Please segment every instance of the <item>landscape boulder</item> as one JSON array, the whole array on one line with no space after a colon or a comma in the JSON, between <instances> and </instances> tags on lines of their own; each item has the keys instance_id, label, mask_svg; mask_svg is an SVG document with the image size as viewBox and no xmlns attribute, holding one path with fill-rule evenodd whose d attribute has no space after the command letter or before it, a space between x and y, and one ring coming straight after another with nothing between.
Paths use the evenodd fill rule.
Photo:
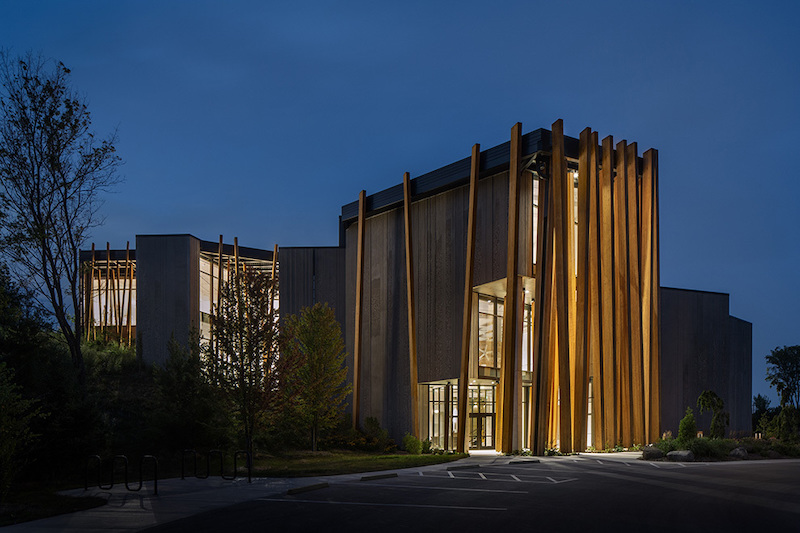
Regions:
<instances>
[{"instance_id":1,"label":"landscape boulder","mask_svg":"<svg viewBox=\"0 0 800 533\"><path fill-rule=\"evenodd\" d=\"M663 458L664 454L662 450L654 446L645 446L642 451L642 459L648 461L656 460Z\"/></svg>"},{"instance_id":2,"label":"landscape boulder","mask_svg":"<svg viewBox=\"0 0 800 533\"><path fill-rule=\"evenodd\" d=\"M743 447L738 447L734 449L729 453L729 457L737 459L747 459L748 455L747 450Z\"/></svg>"},{"instance_id":3,"label":"landscape boulder","mask_svg":"<svg viewBox=\"0 0 800 533\"><path fill-rule=\"evenodd\" d=\"M695 458L693 452L689 450L676 450L668 453L666 458L670 461L681 462L693 462Z\"/></svg>"}]
</instances>

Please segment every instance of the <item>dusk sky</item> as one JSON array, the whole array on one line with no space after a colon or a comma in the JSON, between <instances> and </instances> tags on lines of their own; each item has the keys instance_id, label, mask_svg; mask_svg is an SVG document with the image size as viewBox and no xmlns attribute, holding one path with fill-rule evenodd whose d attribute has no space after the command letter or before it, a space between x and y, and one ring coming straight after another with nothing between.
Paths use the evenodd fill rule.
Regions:
<instances>
[{"instance_id":1,"label":"dusk sky","mask_svg":"<svg viewBox=\"0 0 800 533\"><path fill-rule=\"evenodd\" d=\"M565 134L576 137L585 126L620 140L638 141L640 153L652 146L660 151L661 285L730 293L731 314L753 323L753 394L768 394L777 405L777 394L766 385L764 356L775 346L800 344L800 175L796 159L800 156L800 3L796 2L512 2L386 2L0 1L0 46L18 54L31 50L59 60L72 70L73 85L87 97L97 134L117 131L124 181L103 207L107 223L93 232L94 242L121 249L138 234L189 233L206 240L237 238L245 246L337 245L340 207L356 199L361 188L370 194L401 182L405 170L414 177L469 155L473 142L488 148L506 141L516 121L528 132L564 118Z\"/></svg>"}]
</instances>

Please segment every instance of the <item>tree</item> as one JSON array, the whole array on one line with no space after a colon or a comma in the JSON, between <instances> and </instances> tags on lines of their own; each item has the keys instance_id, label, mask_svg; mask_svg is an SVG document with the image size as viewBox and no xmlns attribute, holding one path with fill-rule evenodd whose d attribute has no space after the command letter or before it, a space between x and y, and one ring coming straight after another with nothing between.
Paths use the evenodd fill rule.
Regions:
<instances>
[{"instance_id":1,"label":"tree","mask_svg":"<svg viewBox=\"0 0 800 533\"><path fill-rule=\"evenodd\" d=\"M317 445L320 432L335 426L338 418L345 408L344 401L351 388L346 382L347 368L345 364L346 355L339 325L331 308L326 304L317 303L312 307L303 308L299 316L289 316L286 323L288 341L286 352L302 360L302 365L292 380L293 386L298 392L298 404L300 416L310 431L312 451L317 451Z\"/></svg>"},{"instance_id":2,"label":"tree","mask_svg":"<svg viewBox=\"0 0 800 533\"><path fill-rule=\"evenodd\" d=\"M729 413L723 411L724 405L724 401L714 392L710 390L705 390L700 395L697 402L701 414L705 411L712 411L712 416L711 425L709 433L710 437L715 438L724 438L725 433L725 429L729 424Z\"/></svg>"},{"instance_id":3,"label":"tree","mask_svg":"<svg viewBox=\"0 0 800 533\"><path fill-rule=\"evenodd\" d=\"M207 376L211 382L217 384L233 403L243 430L246 447L252 458L254 434L279 411L286 398L284 393L286 380L298 369L300 361L291 354L282 356L280 352L280 338L277 310L274 306L272 296L277 289L277 281L265 273L249 270L242 272L234 273L230 281L223 285L221 298L216 311L212 316L212 331L215 342L213 346L207 345Z\"/></svg>"},{"instance_id":4,"label":"tree","mask_svg":"<svg viewBox=\"0 0 800 533\"><path fill-rule=\"evenodd\" d=\"M776 348L772 350L770 355L766 355L767 369L766 379L772 387L775 387L780 395L781 406L790 405L796 409L800 408L800 346L785 346L781 348Z\"/></svg>"},{"instance_id":5,"label":"tree","mask_svg":"<svg viewBox=\"0 0 800 533\"><path fill-rule=\"evenodd\" d=\"M79 286L80 276L78 254L87 241L89 230L102 222L98 215L102 194L118 183L117 170L121 160L115 153L115 133L99 141L91 130L91 117L84 99L72 89L69 78L70 70L60 63L29 53L23 57L15 58L0 50L0 81L2 85L0 96L0 201L3 209L2 230L2 249L11 261L12 270L23 286L38 293L55 319L66 341L81 383L85 385L85 369L81 348L83 329Z\"/></svg>"}]
</instances>

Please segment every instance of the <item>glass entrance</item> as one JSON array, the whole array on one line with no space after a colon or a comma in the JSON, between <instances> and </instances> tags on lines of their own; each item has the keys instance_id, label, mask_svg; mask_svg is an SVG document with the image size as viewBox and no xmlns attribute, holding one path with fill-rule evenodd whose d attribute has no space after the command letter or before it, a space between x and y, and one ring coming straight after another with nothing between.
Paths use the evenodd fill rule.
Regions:
<instances>
[{"instance_id":1,"label":"glass entrance","mask_svg":"<svg viewBox=\"0 0 800 533\"><path fill-rule=\"evenodd\" d=\"M490 449L494 448L495 401L494 393L495 385L469 385L469 449Z\"/></svg>"}]
</instances>

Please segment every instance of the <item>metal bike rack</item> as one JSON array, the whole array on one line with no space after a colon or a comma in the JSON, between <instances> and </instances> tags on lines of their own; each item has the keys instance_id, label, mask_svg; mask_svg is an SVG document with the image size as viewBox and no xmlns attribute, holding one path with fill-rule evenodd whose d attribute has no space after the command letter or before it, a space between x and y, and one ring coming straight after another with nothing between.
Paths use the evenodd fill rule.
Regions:
<instances>
[{"instance_id":1,"label":"metal bike rack","mask_svg":"<svg viewBox=\"0 0 800 533\"><path fill-rule=\"evenodd\" d=\"M92 461L96 459L97 465L97 486L102 490L109 490L113 488L115 475L115 466L121 462L124 467L124 483L127 490L135 492L141 490L143 486L143 474L145 461L152 461L153 465L153 491L154 495L158 495L158 458L152 455L143 455L139 464L139 485L133 489L130 485L128 477L128 469L129 461L126 455L116 455L112 457L111 464L111 482L107 485L102 484L102 458L98 455L89 455L85 465L85 474L84 478L85 484L85 490L89 490L89 467Z\"/></svg>"},{"instance_id":2,"label":"metal bike rack","mask_svg":"<svg viewBox=\"0 0 800 533\"><path fill-rule=\"evenodd\" d=\"M224 453L220 450L216 449L208 451L206 455L206 470L204 475L200 474L197 467L198 461L198 452L193 449L187 449L182 451L181 460L181 479L185 479L186 475L186 457L191 455L193 470L191 475L199 479L207 479L211 472L211 461L212 457L219 457L219 476L225 480L234 480L237 478L238 466L238 459L240 455L244 455L246 459L248 484L252 482L252 466L249 452L243 450L239 450L234 453L234 464L232 477L224 475Z\"/></svg>"}]
</instances>

